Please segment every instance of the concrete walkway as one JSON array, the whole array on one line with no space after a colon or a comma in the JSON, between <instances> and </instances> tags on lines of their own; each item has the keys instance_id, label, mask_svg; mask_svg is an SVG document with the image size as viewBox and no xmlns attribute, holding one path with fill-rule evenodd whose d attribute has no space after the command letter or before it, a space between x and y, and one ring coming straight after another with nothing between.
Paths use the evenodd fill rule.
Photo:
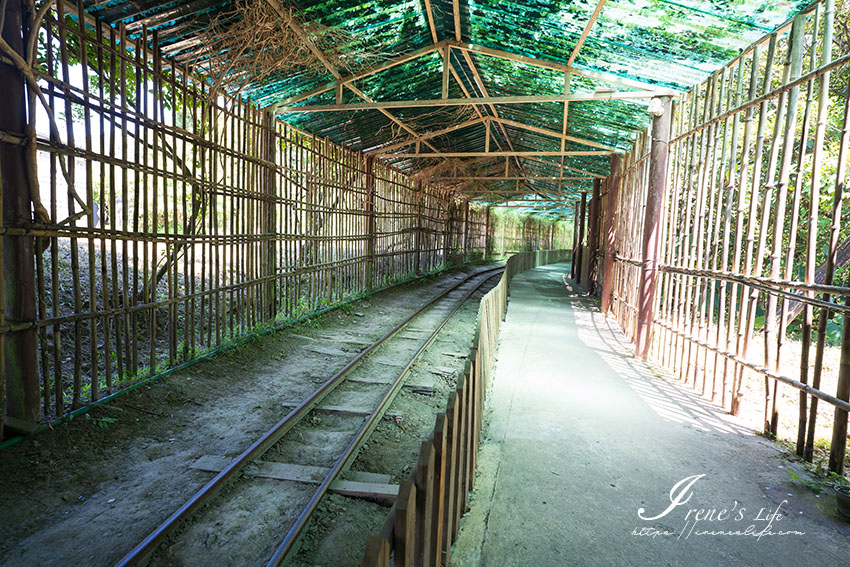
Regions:
<instances>
[{"instance_id":1,"label":"concrete walkway","mask_svg":"<svg viewBox=\"0 0 850 567\"><path fill-rule=\"evenodd\" d=\"M674 381L660 377L630 356L627 343L614 322L601 317L596 300L579 297L565 283L570 265L560 264L525 272L514 279L489 401L490 413L471 505L453 552L452 565L495 567L517 566L796 565L850 565L850 525L836 517L833 494L816 495L804 483L792 481L788 469L805 478L797 465L786 462L773 444L757 436Z\"/></svg>"}]
</instances>

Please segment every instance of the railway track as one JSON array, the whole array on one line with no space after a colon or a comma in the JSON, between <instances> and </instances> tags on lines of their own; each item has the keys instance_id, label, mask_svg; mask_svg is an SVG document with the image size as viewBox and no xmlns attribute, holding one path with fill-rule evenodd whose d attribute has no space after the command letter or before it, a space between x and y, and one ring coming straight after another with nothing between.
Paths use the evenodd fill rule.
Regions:
<instances>
[{"instance_id":1,"label":"railway track","mask_svg":"<svg viewBox=\"0 0 850 567\"><path fill-rule=\"evenodd\" d=\"M316 508L328 492L391 498L396 488L379 475L349 472L349 468L364 443L386 414L414 363L452 317L476 291L502 271L501 267L479 271L464 278L439 294L359 354L306 398L297 402L283 400L281 406L294 408L235 459L211 455L200 458L193 467L217 473L210 481L122 559L117 566L184 563L220 564L228 542L217 537L218 533L239 530L241 541L267 541L269 531L273 531L279 544L267 555L267 566L280 566L292 550Z\"/></svg>"}]
</instances>

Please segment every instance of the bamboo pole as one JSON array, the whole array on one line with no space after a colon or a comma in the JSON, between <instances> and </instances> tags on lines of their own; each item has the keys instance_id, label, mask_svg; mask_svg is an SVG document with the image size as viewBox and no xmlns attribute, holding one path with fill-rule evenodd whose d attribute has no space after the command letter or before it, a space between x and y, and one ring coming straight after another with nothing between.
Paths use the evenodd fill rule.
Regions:
<instances>
[{"instance_id":1,"label":"bamboo pole","mask_svg":"<svg viewBox=\"0 0 850 567\"><path fill-rule=\"evenodd\" d=\"M758 274L754 267L755 229L758 220L757 216L760 190L760 175L764 146L764 131L766 126L768 102L765 98L759 108L759 123L756 136L756 144L754 152L753 171L752 181L748 183L750 187L750 206L747 217L746 249L743 266L744 275ZM754 319L756 306L752 294L742 287L740 315L738 322L736 352L745 359L751 332L750 321ZM741 399L741 391L744 368L740 365L736 365L733 379L731 405L731 412L734 416L738 414ZM772 33L767 53L763 84L763 93L769 92L777 37ZM742 178L741 189L745 187L744 181L749 181ZM742 172L747 171L742 167Z\"/></svg>"},{"instance_id":2,"label":"bamboo pole","mask_svg":"<svg viewBox=\"0 0 850 567\"><path fill-rule=\"evenodd\" d=\"M748 204L748 185L750 148L754 113L754 107L749 107L745 114L740 166L736 175L734 164L729 170L730 182L730 193L733 189L733 179L737 188L737 203L735 209L736 216L733 260L730 270L738 273L742 268L742 253L745 223L747 219L747 205L753 210L756 201L750 192ZM740 326L740 319L745 308L744 295L744 287L733 284L729 290L728 319L725 335L725 350L730 352L733 339L736 335L736 325ZM733 377L731 385L727 383L730 366L728 359L724 359L723 366L721 404L726 408L726 396L728 387L732 414L737 413L736 390L737 365L732 366ZM747 97L748 101L756 97L758 85L761 47L757 46L752 50L750 76ZM738 114L734 115L732 131L734 135L732 144L733 148L730 160L734 160L737 135ZM743 80L739 80L739 87L736 94L735 107L740 106ZM725 228L725 242L728 242L728 225L732 223L727 221ZM739 66L739 76L743 77L743 57ZM738 306L739 289L741 296L740 310ZM749 265L748 259L743 266ZM751 212L749 218L755 213Z\"/></svg>"},{"instance_id":3,"label":"bamboo pole","mask_svg":"<svg viewBox=\"0 0 850 567\"><path fill-rule=\"evenodd\" d=\"M807 221L808 236L806 258L806 268L804 281L809 284L814 283L817 260L817 243L821 176L823 157L823 146L828 115L830 75L828 71L822 75L819 85L818 110L813 149L809 202L809 215ZM807 416L807 395L801 391L796 453L810 463L813 458L813 443L808 442L810 427L812 440L814 433L814 425L810 426ZM802 352L800 364L800 381L804 384L808 383L813 317L813 311L811 305L805 305L802 327ZM833 0L825 0L821 64L830 64L832 57L833 14L834 4ZM813 388L819 388L821 368L816 364L813 370L812 383ZM816 416L817 400L812 398L811 405L815 410L810 410L809 415ZM814 297L814 293L806 291L807 297Z\"/></svg>"},{"instance_id":4,"label":"bamboo pole","mask_svg":"<svg viewBox=\"0 0 850 567\"><path fill-rule=\"evenodd\" d=\"M796 131L796 121L799 87L794 87L787 93L787 108L779 176L776 189L777 195L774 216L773 247L770 265L769 277L775 278L779 277L789 181ZM777 296L769 293L767 302L765 332L765 366L769 367L772 360L774 372L779 370L781 337L777 339ZM786 72L788 76L785 82L794 81L800 76L802 68L803 44L803 37L805 30L805 15L799 15L794 19L790 40L791 45L786 58ZM778 382L774 381L772 385L766 381L765 429L771 436L776 437L778 423L778 413L776 401ZM770 353L774 340L777 344L775 354Z\"/></svg>"},{"instance_id":5,"label":"bamboo pole","mask_svg":"<svg viewBox=\"0 0 850 567\"><path fill-rule=\"evenodd\" d=\"M834 274L837 244L841 225L842 202L847 164L848 146L850 139L850 89L847 89L845 95L842 126L833 197L833 204L824 279L825 285L831 285ZM826 330L829 314L828 310L821 308L820 313L812 388L819 389L825 349ZM813 397L808 423L805 453L805 457L810 461L813 451L817 412L817 400ZM829 294L824 294L823 301L829 301Z\"/></svg>"}]
</instances>

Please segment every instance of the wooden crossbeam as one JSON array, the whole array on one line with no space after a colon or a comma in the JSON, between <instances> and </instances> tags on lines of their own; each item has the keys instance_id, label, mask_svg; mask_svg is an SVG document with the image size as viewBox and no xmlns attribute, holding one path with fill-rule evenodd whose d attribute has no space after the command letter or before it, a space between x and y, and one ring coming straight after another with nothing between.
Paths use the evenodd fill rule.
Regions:
<instances>
[{"instance_id":1,"label":"wooden crossbeam","mask_svg":"<svg viewBox=\"0 0 850 567\"><path fill-rule=\"evenodd\" d=\"M422 141L430 139L485 122L487 117L477 118L436 131L421 134L418 140ZM390 152L403 147L411 145L417 142L417 139L410 139L377 148L367 153L374 153L379 152L381 153Z\"/></svg>"},{"instance_id":2,"label":"wooden crossbeam","mask_svg":"<svg viewBox=\"0 0 850 567\"><path fill-rule=\"evenodd\" d=\"M585 180L589 181L595 178L588 176L544 176L525 175L521 176L448 176L431 178L435 182L458 181L514 181L519 180L523 181L528 180L555 181L560 180L570 180L574 181Z\"/></svg>"},{"instance_id":3,"label":"wooden crossbeam","mask_svg":"<svg viewBox=\"0 0 850 567\"><path fill-rule=\"evenodd\" d=\"M380 157L390 159L408 159L431 158L456 158L479 157L517 157L564 156L607 156L614 152L602 150L594 150L590 151L517 151L481 152L442 152L437 154L431 153L407 153L385 154Z\"/></svg>"},{"instance_id":4,"label":"wooden crossbeam","mask_svg":"<svg viewBox=\"0 0 850 567\"><path fill-rule=\"evenodd\" d=\"M564 133L559 133L555 131L537 127L520 122L512 120L500 118L493 118L490 120L509 126L560 139L564 141L570 141L597 148L612 151L617 151L613 147L602 144L583 138L567 135ZM564 149L562 144L562 150Z\"/></svg>"},{"instance_id":5,"label":"wooden crossbeam","mask_svg":"<svg viewBox=\"0 0 850 567\"><path fill-rule=\"evenodd\" d=\"M566 101L571 103L595 101L650 99L658 95L658 91L641 91L619 92L609 92L579 93L567 95L525 95L496 97L458 98L371 102L344 104L292 106L278 106L275 112L286 113L333 112L411 108L430 108L444 106L458 106L502 104L506 105L517 104L562 103ZM352 85L346 85L350 89L354 90Z\"/></svg>"},{"instance_id":6,"label":"wooden crossbeam","mask_svg":"<svg viewBox=\"0 0 850 567\"><path fill-rule=\"evenodd\" d=\"M564 170L574 171L580 173L593 177L604 179L606 175L597 174L581 169L568 166L563 166ZM561 168L561 164L547 160L537 157L529 157L528 160L535 161L553 166L557 168Z\"/></svg>"}]
</instances>

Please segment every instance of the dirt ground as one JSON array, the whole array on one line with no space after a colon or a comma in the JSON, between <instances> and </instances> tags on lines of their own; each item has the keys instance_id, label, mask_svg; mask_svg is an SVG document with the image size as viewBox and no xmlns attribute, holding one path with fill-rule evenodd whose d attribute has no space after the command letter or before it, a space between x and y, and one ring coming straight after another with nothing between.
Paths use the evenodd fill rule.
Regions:
<instances>
[{"instance_id":1,"label":"dirt ground","mask_svg":"<svg viewBox=\"0 0 850 567\"><path fill-rule=\"evenodd\" d=\"M777 390L778 431L776 440L793 460L796 446L800 403L800 390L779 382ZM765 377L751 371L745 370L741 387L742 397L738 416L756 432L763 433L765 416ZM827 477L829 448L832 437L832 429L835 418L835 406L819 400L815 431L815 454L812 468L814 472ZM820 391L836 395L840 358L840 347L825 346ZM799 380L802 343L799 339L789 337L783 345L779 374ZM750 341L747 359L763 367L764 335L756 330ZM714 355L709 353L706 377L706 397L710 398L714 364ZM717 397L715 403L721 404L723 358L718 357ZM809 384L812 380L816 347L813 340L810 350ZM703 380L701 374L695 386L689 376L688 384L698 391L702 391ZM659 366L658 371L665 375L678 377L679 371L672 372ZM732 375L731 364L726 380L731 384ZM701 353L697 365L702 369L704 359ZM850 471L850 453L846 461L846 470ZM730 401L727 394L724 408L729 409Z\"/></svg>"},{"instance_id":2,"label":"dirt ground","mask_svg":"<svg viewBox=\"0 0 850 567\"><path fill-rule=\"evenodd\" d=\"M450 321L411 369L406 381L417 384L433 384L433 394L425 395L404 388L393 403L391 410L402 413L402 420L383 419L354 462L352 470L391 475L394 484L409 477L418 459L421 443L430 437L434 427L436 414L444 410L449 396L456 387L458 377L462 374L466 355L472 339L478 307L478 300L485 291L497 283L499 279L492 279ZM374 502L334 496L325 501L313 517L302 540L300 549L286 565L299 567L328 566L327 567L358 566L365 550L366 537L377 533L387 516L391 502Z\"/></svg>"},{"instance_id":3,"label":"dirt ground","mask_svg":"<svg viewBox=\"0 0 850 567\"><path fill-rule=\"evenodd\" d=\"M236 456L287 412L280 402L302 399L358 353L426 300L474 269L470 267L401 286L333 311L296 328L277 332L171 375L102 406L81 417L0 453L0 563L5 566L113 565L212 477L188 466L203 455ZM355 465L355 469L390 474L397 480L410 472L419 444L433 426L433 415L443 406L469 345L477 307L467 307L428 351L411 380L432 379L435 389L431 397L404 390L395 401L403 413L402 421L384 420ZM363 551L350 547L383 522L387 505L333 496L324 503L298 556L311 564L358 564ZM228 542L227 534L207 534L203 546L224 547ZM342 547L351 553L350 561L339 561Z\"/></svg>"}]
</instances>

